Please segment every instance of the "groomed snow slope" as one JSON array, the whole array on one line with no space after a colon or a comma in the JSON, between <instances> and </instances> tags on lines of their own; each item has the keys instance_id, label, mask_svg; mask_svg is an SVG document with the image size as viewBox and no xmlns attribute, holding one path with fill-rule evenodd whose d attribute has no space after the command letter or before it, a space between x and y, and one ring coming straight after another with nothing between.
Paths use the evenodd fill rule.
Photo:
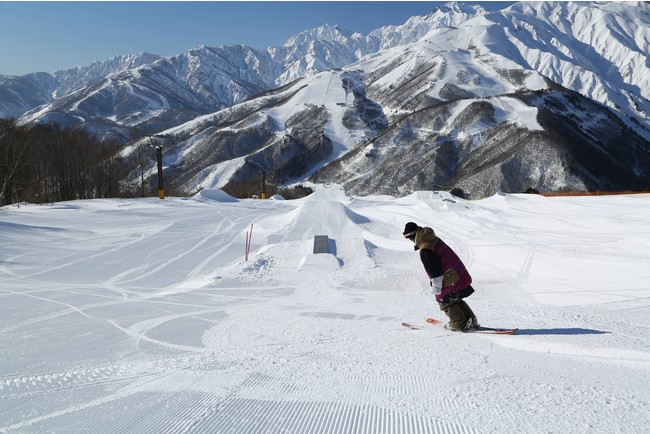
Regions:
<instances>
[{"instance_id":1,"label":"groomed snow slope","mask_svg":"<svg viewBox=\"0 0 650 434\"><path fill-rule=\"evenodd\" d=\"M216 190L190 198L76 201L0 208L0 432L265 433L471 433L540 432L648 433L650 390L650 195L567 198L546 198L530 195L500 195L469 203L443 193L421 192L403 198L346 196L342 191L322 190L302 200L236 200ZM460 254L473 276L476 293L468 299L483 326L519 326L519 334L508 336L451 333L423 321L428 316L443 317L433 300L418 255L400 234L407 220L430 226ZM331 254L311 255L314 235L329 235ZM244 261L246 233L252 226L251 259ZM424 325L414 332L401 326L403 320Z\"/></svg>"}]
</instances>

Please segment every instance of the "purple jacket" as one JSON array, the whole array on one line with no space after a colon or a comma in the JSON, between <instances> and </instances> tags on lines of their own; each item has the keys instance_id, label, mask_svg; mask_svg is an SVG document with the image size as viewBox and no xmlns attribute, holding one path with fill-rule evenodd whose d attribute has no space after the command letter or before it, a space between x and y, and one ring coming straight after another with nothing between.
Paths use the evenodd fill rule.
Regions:
<instances>
[{"instance_id":1,"label":"purple jacket","mask_svg":"<svg viewBox=\"0 0 650 434\"><path fill-rule=\"evenodd\" d=\"M416 234L415 245L418 250L426 249L430 250L441 259L442 267L441 274L435 275L431 275L430 267L425 264L425 269L430 278L443 276L443 286L441 294L436 295L436 300L440 300L451 293L464 289L471 285L472 279L470 275L461 260L449 246L436 236L433 230L427 226L418 230ZM424 263L424 258L421 250L421 255Z\"/></svg>"}]
</instances>

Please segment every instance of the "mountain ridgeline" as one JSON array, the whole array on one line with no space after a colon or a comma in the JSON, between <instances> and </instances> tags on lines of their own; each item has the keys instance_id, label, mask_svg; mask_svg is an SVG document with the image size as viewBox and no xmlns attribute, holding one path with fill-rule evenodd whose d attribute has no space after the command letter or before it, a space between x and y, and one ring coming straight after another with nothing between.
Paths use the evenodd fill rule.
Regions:
<instances>
[{"instance_id":1,"label":"mountain ridgeline","mask_svg":"<svg viewBox=\"0 0 650 434\"><path fill-rule=\"evenodd\" d=\"M473 199L503 192L578 190L644 190L650 188L650 6L644 2L522 2L497 12L455 2L435 9L430 15L413 17L401 26L387 26L363 35L330 24L295 35L283 46L260 51L244 46L200 47L170 58L145 53L119 57L66 71L0 77L0 116L16 118L21 125L54 122L70 129L79 126L96 135L131 140L119 154L132 168L129 184L136 190L145 176L153 186L156 161L141 148L153 139L164 146L164 181L179 192L213 188L233 189L264 179L276 185L312 183L338 185L355 195L378 194L405 195L414 191L457 188Z\"/></svg>"}]
</instances>

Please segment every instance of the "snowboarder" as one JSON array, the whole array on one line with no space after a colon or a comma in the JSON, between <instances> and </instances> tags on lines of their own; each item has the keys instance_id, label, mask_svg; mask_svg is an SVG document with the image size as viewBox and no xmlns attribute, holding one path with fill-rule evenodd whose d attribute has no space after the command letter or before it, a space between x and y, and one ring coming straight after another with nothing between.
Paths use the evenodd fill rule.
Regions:
<instances>
[{"instance_id":1,"label":"snowboarder","mask_svg":"<svg viewBox=\"0 0 650 434\"><path fill-rule=\"evenodd\" d=\"M461 260L449 246L436 236L434 230L429 227L421 227L413 222L407 222L403 233L404 237L414 242L416 251L420 250L420 257L425 270L429 277L433 292L441 310L448 316L449 322L444 328L455 331L468 331L478 328L478 320L469 306L463 299L471 295L474 291L471 285L472 279Z\"/></svg>"}]
</instances>

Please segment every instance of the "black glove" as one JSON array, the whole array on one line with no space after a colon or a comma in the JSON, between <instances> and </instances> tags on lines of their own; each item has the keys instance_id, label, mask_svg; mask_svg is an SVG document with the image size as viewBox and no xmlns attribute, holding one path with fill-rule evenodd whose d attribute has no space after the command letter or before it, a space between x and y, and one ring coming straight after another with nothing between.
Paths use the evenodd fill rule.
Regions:
<instances>
[{"instance_id":1,"label":"black glove","mask_svg":"<svg viewBox=\"0 0 650 434\"><path fill-rule=\"evenodd\" d=\"M440 301L447 307L453 306L453 305L457 304L460 300L459 294L457 292L453 292L453 293L447 295L443 298Z\"/></svg>"}]
</instances>

